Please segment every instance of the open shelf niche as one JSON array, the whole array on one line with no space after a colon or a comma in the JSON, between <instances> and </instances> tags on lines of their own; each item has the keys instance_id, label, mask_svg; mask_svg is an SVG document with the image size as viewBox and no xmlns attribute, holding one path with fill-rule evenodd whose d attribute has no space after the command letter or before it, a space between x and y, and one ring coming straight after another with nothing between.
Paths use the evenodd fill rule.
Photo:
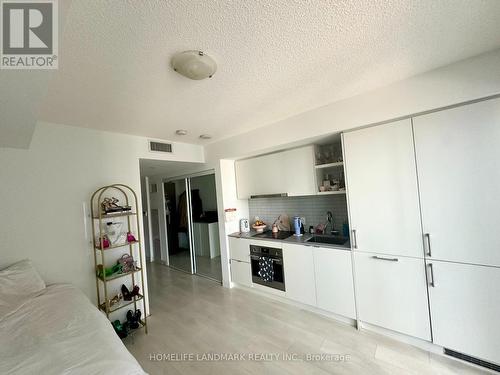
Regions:
<instances>
[{"instance_id":1,"label":"open shelf niche","mask_svg":"<svg viewBox=\"0 0 500 375\"><path fill-rule=\"evenodd\" d=\"M324 143L315 145L315 168L316 174L317 194L319 195L346 194L342 144L340 136L337 136Z\"/></svg>"}]
</instances>

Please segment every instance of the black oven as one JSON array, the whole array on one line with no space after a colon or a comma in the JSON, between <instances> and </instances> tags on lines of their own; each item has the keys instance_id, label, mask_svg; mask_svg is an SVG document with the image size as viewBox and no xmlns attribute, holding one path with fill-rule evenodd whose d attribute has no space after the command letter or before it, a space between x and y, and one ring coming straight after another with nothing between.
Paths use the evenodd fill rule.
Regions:
<instances>
[{"instance_id":1,"label":"black oven","mask_svg":"<svg viewBox=\"0 0 500 375\"><path fill-rule=\"evenodd\" d=\"M250 251L252 278L253 283L255 283L283 291L285 291L284 268L282 250L277 248L273 248L251 245Z\"/></svg>"}]
</instances>

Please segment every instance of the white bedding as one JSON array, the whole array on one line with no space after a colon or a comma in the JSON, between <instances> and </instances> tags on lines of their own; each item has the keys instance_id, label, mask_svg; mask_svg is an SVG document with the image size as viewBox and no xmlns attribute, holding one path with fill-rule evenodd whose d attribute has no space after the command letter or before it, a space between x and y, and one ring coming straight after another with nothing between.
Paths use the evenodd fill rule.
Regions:
<instances>
[{"instance_id":1,"label":"white bedding","mask_svg":"<svg viewBox=\"0 0 500 375\"><path fill-rule=\"evenodd\" d=\"M0 317L0 374L67 374L90 375L95 374L118 375L146 374L136 360L128 351L115 333L110 323L103 314L96 309L82 292L73 286L64 284L49 285L40 295L28 299L8 314Z\"/></svg>"}]
</instances>

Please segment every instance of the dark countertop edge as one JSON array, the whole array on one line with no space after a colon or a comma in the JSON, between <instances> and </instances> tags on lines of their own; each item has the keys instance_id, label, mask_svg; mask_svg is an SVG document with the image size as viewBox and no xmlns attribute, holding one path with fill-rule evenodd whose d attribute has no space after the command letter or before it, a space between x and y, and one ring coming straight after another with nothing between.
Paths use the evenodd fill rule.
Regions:
<instances>
[{"instance_id":1,"label":"dark countertop edge","mask_svg":"<svg viewBox=\"0 0 500 375\"><path fill-rule=\"evenodd\" d=\"M312 235L308 234L298 237L292 236L288 238L284 239L264 238L257 237L253 237L257 232L252 231L247 233L235 232L227 236L230 237L243 239L263 241L270 241L283 243L288 244L296 244L311 247L315 247L330 248L340 250L344 250L351 251L350 242L349 240L345 245L338 245L318 243L310 243L306 242Z\"/></svg>"}]
</instances>

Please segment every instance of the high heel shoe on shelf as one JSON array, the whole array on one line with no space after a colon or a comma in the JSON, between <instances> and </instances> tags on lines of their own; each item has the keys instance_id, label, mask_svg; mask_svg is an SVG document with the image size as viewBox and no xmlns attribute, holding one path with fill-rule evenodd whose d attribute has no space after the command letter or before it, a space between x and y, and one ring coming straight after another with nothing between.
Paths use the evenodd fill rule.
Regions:
<instances>
[{"instance_id":1,"label":"high heel shoe on shelf","mask_svg":"<svg viewBox=\"0 0 500 375\"><path fill-rule=\"evenodd\" d=\"M137 309L134 315L134 317L138 323L139 322L141 321L141 310L139 309Z\"/></svg>"},{"instance_id":2,"label":"high heel shoe on shelf","mask_svg":"<svg viewBox=\"0 0 500 375\"><path fill-rule=\"evenodd\" d=\"M140 310L136 310L136 312L135 314L132 310L128 310L127 315L127 321L128 325L131 329L135 329L139 328L140 312ZM139 311L139 318L137 318L137 311Z\"/></svg>"},{"instance_id":3,"label":"high heel shoe on shelf","mask_svg":"<svg viewBox=\"0 0 500 375\"><path fill-rule=\"evenodd\" d=\"M137 296L139 296L140 288L138 285L135 285L133 288L133 290L131 292L132 297Z\"/></svg>"},{"instance_id":4,"label":"high heel shoe on shelf","mask_svg":"<svg viewBox=\"0 0 500 375\"><path fill-rule=\"evenodd\" d=\"M128 291L130 290L123 284L122 283L121 290L124 301L131 301L134 297L139 296L140 289L139 286L136 285L134 286L132 291Z\"/></svg>"},{"instance_id":5,"label":"high heel shoe on shelf","mask_svg":"<svg viewBox=\"0 0 500 375\"><path fill-rule=\"evenodd\" d=\"M125 301L131 301L132 299L132 295L128 288L123 284L122 283L121 290L124 302Z\"/></svg>"}]
</instances>

